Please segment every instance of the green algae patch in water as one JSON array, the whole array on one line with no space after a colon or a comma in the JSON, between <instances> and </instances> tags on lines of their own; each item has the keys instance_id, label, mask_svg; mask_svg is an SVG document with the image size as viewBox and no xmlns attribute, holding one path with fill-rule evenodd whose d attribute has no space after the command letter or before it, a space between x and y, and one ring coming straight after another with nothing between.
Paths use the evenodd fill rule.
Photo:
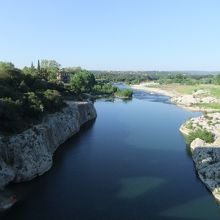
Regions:
<instances>
[{"instance_id":1,"label":"green algae patch in water","mask_svg":"<svg viewBox=\"0 0 220 220\"><path fill-rule=\"evenodd\" d=\"M160 216L168 217L174 219L196 219L200 220L217 219L220 213L219 212L214 206L215 201L213 199L212 205L210 202L210 196L202 196L204 197L197 198L195 199L173 207L161 213L160 212Z\"/></svg>"},{"instance_id":2,"label":"green algae patch in water","mask_svg":"<svg viewBox=\"0 0 220 220\"><path fill-rule=\"evenodd\" d=\"M154 189L159 187L165 182L164 180L160 178L148 177L136 177L134 178L125 178L120 181L121 188L117 195L118 198L130 199L135 198L141 196Z\"/></svg>"}]
</instances>

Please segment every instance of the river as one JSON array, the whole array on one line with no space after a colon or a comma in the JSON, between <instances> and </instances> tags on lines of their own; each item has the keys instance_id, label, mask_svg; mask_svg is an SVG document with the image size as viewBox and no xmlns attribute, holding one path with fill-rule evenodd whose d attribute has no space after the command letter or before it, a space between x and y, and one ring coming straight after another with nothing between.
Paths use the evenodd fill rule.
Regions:
<instances>
[{"instance_id":1,"label":"river","mask_svg":"<svg viewBox=\"0 0 220 220\"><path fill-rule=\"evenodd\" d=\"M190 117L201 114L189 112L171 104L168 97L139 91L135 91L133 101L114 100L116 101L97 100L95 104L98 116L95 122L87 124L79 133L64 144L56 151L53 168L46 174L30 182L10 186L9 189L15 191L19 198L19 202L0 216L1 220L11 219L32 220L57 219L74 220L184 220L193 220L220 219L220 207L213 197L197 177L189 151L179 130L180 125Z\"/></svg>"}]
</instances>

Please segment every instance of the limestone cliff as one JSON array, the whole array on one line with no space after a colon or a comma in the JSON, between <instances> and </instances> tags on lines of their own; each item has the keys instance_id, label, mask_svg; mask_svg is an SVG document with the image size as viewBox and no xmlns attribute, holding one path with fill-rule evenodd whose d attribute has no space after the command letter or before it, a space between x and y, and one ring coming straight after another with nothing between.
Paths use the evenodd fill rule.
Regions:
<instances>
[{"instance_id":1,"label":"limestone cliff","mask_svg":"<svg viewBox=\"0 0 220 220\"><path fill-rule=\"evenodd\" d=\"M206 186L212 193L217 200L220 201L220 113L209 113L209 114L194 118L192 118L180 127L180 131L186 136L191 132L201 128L206 130L210 132L214 135L214 143L206 143L203 139L197 138L190 143L190 147L192 154L192 156L198 175L203 182Z\"/></svg>"},{"instance_id":2,"label":"limestone cliff","mask_svg":"<svg viewBox=\"0 0 220 220\"><path fill-rule=\"evenodd\" d=\"M212 193L217 200L220 201L220 148L207 145L203 146L198 145L200 141L202 140L198 139L193 143L192 141L191 147L192 151L192 155L195 165L197 171L200 178L205 184L207 187Z\"/></svg>"},{"instance_id":3,"label":"limestone cliff","mask_svg":"<svg viewBox=\"0 0 220 220\"><path fill-rule=\"evenodd\" d=\"M41 175L51 168L53 161L53 154L57 148L69 138L80 130L80 126L96 117L96 111L92 103L82 102L68 102L66 107L60 112L51 114L44 118L41 124L36 125L29 129L19 134L8 137L0 136L0 186L1 188L11 182L18 182L30 180L39 175Z\"/></svg>"}]
</instances>

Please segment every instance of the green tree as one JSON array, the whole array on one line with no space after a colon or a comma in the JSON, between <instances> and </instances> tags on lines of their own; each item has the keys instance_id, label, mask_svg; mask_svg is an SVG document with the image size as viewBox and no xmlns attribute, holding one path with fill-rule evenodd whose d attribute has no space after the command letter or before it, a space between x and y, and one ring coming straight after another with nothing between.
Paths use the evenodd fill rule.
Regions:
<instances>
[{"instance_id":1,"label":"green tree","mask_svg":"<svg viewBox=\"0 0 220 220\"><path fill-rule=\"evenodd\" d=\"M131 89L122 89L124 90L119 90L114 94L117 96L123 98L132 98L133 92Z\"/></svg>"},{"instance_id":2,"label":"green tree","mask_svg":"<svg viewBox=\"0 0 220 220\"><path fill-rule=\"evenodd\" d=\"M220 85L220 75L218 75L214 77L214 83L218 85Z\"/></svg>"},{"instance_id":3,"label":"green tree","mask_svg":"<svg viewBox=\"0 0 220 220\"><path fill-rule=\"evenodd\" d=\"M81 67L67 67L63 68L64 71L72 75L79 73L81 71L82 71Z\"/></svg>"},{"instance_id":4,"label":"green tree","mask_svg":"<svg viewBox=\"0 0 220 220\"><path fill-rule=\"evenodd\" d=\"M0 84L15 87L13 88L17 88L17 87L23 79L23 75L21 71L18 69L7 69L4 71L0 71Z\"/></svg>"},{"instance_id":5,"label":"green tree","mask_svg":"<svg viewBox=\"0 0 220 220\"><path fill-rule=\"evenodd\" d=\"M38 74L38 70L32 67L29 67L25 66L22 70L25 75L29 75L36 76Z\"/></svg>"},{"instance_id":6,"label":"green tree","mask_svg":"<svg viewBox=\"0 0 220 220\"><path fill-rule=\"evenodd\" d=\"M31 63L31 69L35 69L35 67L32 61Z\"/></svg>"},{"instance_id":7,"label":"green tree","mask_svg":"<svg viewBox=\"0 0 220 220\"><path fill-rule=\"evenodd\" d=\"M4 62L0 61L0 74L1 74L10 70L12 70L16 67L13 66L15 65L9 62Z\"/></svg>"},{"instance_id":8,"label":"green tree","mask_svg":"<svg viewBox=\"0 0 220 220\"><path fill-rule=\"evenodd\" d=\"M37 70L40 71L41 69L40 65L40 61L38 60Z\"/></svg>"},{"instance_id":9,"label":"green tree","mask_svg":"<svg viewBox=\"0 0 220 220\"><path fill-rule=\"evenodd\" d=\"M55 80L57 78L57 74L59 70L61 65L56 61L54 60L49 60L43 59L40 64L41 68L41 72L45 79L46 78L48 80Z\"/></svg>"},{"instance_id":10,"label":"green tree","mask_svg":"<svg viewBox=\"0 0 220 220\"><path fill-rule=\"evenodd\" d=\"M72 89L74 89L77 93L86 92L91 92L93 87L96 83L96 82L95 78L93 74L87 71L83 70L75 74L71 80L71 85Z\"/></svg>"}]
</instances>

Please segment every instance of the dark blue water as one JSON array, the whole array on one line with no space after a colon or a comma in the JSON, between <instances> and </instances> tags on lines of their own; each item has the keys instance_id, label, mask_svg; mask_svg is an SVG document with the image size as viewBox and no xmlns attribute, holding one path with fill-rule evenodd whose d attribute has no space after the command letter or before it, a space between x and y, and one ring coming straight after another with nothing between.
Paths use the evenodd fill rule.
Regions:
<instances>
[{"instance_id":1,"label":"dark blue water","mask_svg":"<svg viewBox=\"0 0 220 220\"><path fill-rule=\"evenodd\" d=\"M85 220L158 220L163 219L168 220L191 220L220 219L220 208L214 199L197 177L193 164L182 136L179 131L180 125L191 116L199 114L188 112L171 104L167 97L136 91L133 100L124 102L119 100L113 102L101 100L95 103L98 115L97 120L83 128L81 132L66 143L56 152L54 166L48 173L37 179L28 183L11 186L11 189L17 192L21 199L12 209L1 215L0 219L42 220L46 219Z\"/></svg>"}]
</instances>

